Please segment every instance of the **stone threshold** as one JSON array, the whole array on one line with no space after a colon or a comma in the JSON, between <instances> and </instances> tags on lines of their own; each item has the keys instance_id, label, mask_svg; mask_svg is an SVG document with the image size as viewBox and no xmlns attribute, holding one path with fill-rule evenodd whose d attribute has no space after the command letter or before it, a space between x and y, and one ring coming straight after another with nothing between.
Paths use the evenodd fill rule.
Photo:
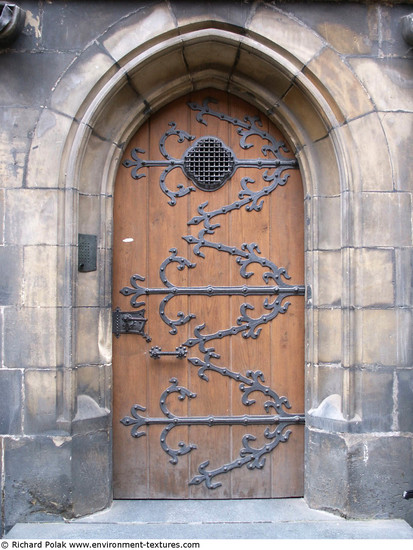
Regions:
<instances>
[{"instance_id":1,"label":"stone threshold","mask_svg":"<svg viewBox=\"0 0 413 550\"><path fill-rule=\"evenodd\" d=\"M161 540L244 539L413 539L413 528L400 519L349 520L324 512L310 509L303 499L258 499L249 500L118 500L108 509L83 518L68 521L24 523L16 524L4 538L9 539L156 539Z\"/></svg>"}]
</instances>

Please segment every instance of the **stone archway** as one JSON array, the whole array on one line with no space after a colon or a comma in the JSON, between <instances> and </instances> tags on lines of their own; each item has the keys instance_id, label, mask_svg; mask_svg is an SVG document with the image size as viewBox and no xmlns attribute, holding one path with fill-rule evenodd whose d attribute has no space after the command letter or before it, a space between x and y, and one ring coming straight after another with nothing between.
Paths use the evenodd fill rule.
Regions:
<instances>
[{"instance_id":1,"label":"stone archway","mask_svg":"<svg viewBox=\"0 0 413 550\"><path fill-rule=\"evenodd\" d=\"M266 6L259 8L245 27L210 19L174 22L163 5L135 20L114 25L100 40L110 55L91 49L85 52L60 81L51 99L52 110L45 110L40 121L43 144L65 141L59 155L42 163L34 147L30 162L31 173L39 182L52 172L64 192L59 215L64 221L60 237L66 255L58 267L63 276L60 291L64 337L62 375L57 380L62 426L68 426L73 435L88 429L92 445L96 440L110 470L110 437L103 443L102 435L110 432L111 290L110 285L112 197L115 174L125 144L149 115L171 100L195 89L214 87L247 99L285 131L296 151L304 179L306 218L306 273L307 299L306 318L307 412L311 411L308 424L307 479L314 480L313 473L322 468L316 447L336 438L336 430L356 420L354 377L349 367L354 363L356 332L351 306L352 294L348 275L354 268L349 248L357 228L354 217L354 192L359 192L362 170L352 153L354 146L352 128L345 122L369 114L373 109L362 87L340 58L318 37L295 21ZM318 491L315 481L307 481L306 498L316 506L342 510L346 508L346 446L339 437L341 445L340 469L336 480L343 490ZM99 270L90 276L76 273L78 233L97 234ZM81 504L74 493L74 514L84 514L107 505L107 493L102 497L90 487L95 496L88 504ZM327 427L330 433L324 439L311 429ZM80 456L74 454L72 469L74 473ZM92 452L87 459L92 469ZM328 469L328 456L323 459Z\"/></svg>"}]
</instances>

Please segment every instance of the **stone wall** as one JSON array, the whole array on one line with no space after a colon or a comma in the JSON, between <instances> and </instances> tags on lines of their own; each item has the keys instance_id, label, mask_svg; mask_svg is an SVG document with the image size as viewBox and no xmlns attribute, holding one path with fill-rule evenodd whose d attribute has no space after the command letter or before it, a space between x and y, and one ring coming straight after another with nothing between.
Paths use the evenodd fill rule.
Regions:
<instances>
[{"instance_id":1,"label":"stone wall","mask_svg":"<svg viewBox=\"0 0 413 550\"><path fill-rule=\"evenodd\" d=\"M2 528L51 515L71 517L102 509L111 503L111 236L113 184L119 158L129 138L151 112L192 89L213 86L241 96L271 117L290 138L299 160L305 186L307 302L306 323L307 440L306 459L306 499L311 506L351 517L404 517L413 522L413 505L401 498L402 491L413 488L412 201L413 52L402 36L402 18L413 11L408 3L289 2L231 1L226 2L140 1L113 2L21 1L26 16L21 33L12 44L0 45L0 327L0 401ZM98 271L85 274L77 271L77 233L98 234Z\"/></svg>"}]
</instances>

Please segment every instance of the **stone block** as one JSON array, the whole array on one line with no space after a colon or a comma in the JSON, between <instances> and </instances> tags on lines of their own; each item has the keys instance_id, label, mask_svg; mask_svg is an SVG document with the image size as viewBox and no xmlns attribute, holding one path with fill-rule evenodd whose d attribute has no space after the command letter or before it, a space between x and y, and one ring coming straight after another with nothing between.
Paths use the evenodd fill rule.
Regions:
<instances>
[{"instance_id":1,"label":"stone block","mask_svg":"<svg viewBox=\"0 0 413 550\"><path fill-rule=\"evenodd\" d=\"M341 311L340 309L319 309L317 312L318 323L316 328L318 341L318 359L320 363L337 363L341 361L342 354L341 347L342 326Z\"/></svg>"},{"instance_id":2,"label":"stone block","mask_svg":"<svg viewBox=\"0 0 413 550\"><path fill-rule=\"evenodd\" d=\"M127 1L119 0L115 2L105 2L104 6L91 2L74 3L70 5L52 2L45 4L42 10L42 44L44 48L59 51L82 51L94 37L99 36L116 22L129 14L132 9L137 8Z\"/></svg>"},{"instance_id":3,"label":"stone block","mask_svg":"<svg viewBox=\"0 0 413 550\"><path fill-rule=\"evenodd\" d=\"M387 366L400 365L409 366L413 359L413 352L410 332L412 329L411 310L377 309L355 310L355 323L357 328L356 349L356 362L374 365L382 365Z\"/></svg>"},{"instance_id":4,"label":"stone block","mask_svg":"<svg viewBox=\"0 0 413 550\"><path fill-rule=\"evenodd\" d=\"M34 131L35 126L39 116L39 110L26 108L7 108L0 108L0 185L3 187L22 187L26 165L27 155L30 148L30 139Z\"/></svg>"},{"instance_id":5,"label":"stone block","mask_svg":"<svg viewBox=\"0 0 413 550\"><path fill-rule=\"evenodd\" d=\"M80 118L81 114L80 107L88 95L98 82L103 86L105 80L109 79L117 72L118 68L111 57L94 43L84 51L77 61L72 64L59 81L51 96L50 105L51 108L72 117Z\"/></svg>"},{"instance_id":6,"label":"stone block","mask_svg":"<svg viewBox=\"0 0 413 550\"><path fill-rule=\"evenodd\" d=\"M362 189L365 191L393 191L393 177L387 142L379 117L376 113L371 113L350 122L349 125L352 139L355 145L355 149L353 152L359 160L359 164L362 181Z\"/></svg>"},{"instance_id":7,"label":"stone block","mask_svg":"<svg viewBox=\"0 0 413 550\"><path fill-rule=\"evenodd\" d=\"M176 26L176 21L165 3L148 3L133 13L123 19L117 24L111 27L103 36L101 40L105 48L116 62L123 65L130 60L128 54L135 53L138 48L143 48L144 44L162 35L166 38L169 35L174 35L177 33Z\"/></svg>"},{"instance_id":8,"label":"stone block","mask_svg":"<svg viewBox=\"0 0 413 550\"><path fill-rule=\"evenodd\" d=\"M77 395L86 395L90 397L100 405L104 407L105 405L102 401L102 392L105 382L105 376L104 367L99 365L85 365L81 366L78 366L76 370L77 390Z\"/></svg>"},{"instance_id":9,"label":"stone block","mask_svg":"<svg viewBox=\"0 0 413 550\"><path fill-rule=\"evenodd\" d=\"M56 370L43 370L26 370L25 375L25 396L24 419L24 433L28 434L45 433L57 430L56 419L57 421L57 401L58 389L56 386L57 375Z\"/></svg>"},{"instance_id":10,"label":"stone block","mask_svg":"<svg viewBox=\"0 0 413 550\"><path fill-rule=\"evenodd\" d=\"M12 371L4 369L0 369L0 434L19 434L22 430L22 376L20 371L14 370Z\"/></svg>"},{"instance_id":11,"label":"stone block","mask_svg":"<svg viewBox=\"0 0 413 550\"><path fill-rule=\"evenodd\" d=\"M334 100L338 108L331 104L339 121L344 117L347 120L366 114L372 111L374 107L364 89L360 84L356 76L333 50L326 48L319 55L312 59L303 72L308 77L315 82L316 86L320 88L320 82L324 86Z\"/></svg>"},{"instance_id":12,"label":"stone block","mask_svg":"<svg viewBox=\"0 0 413 550\"><path fill-rule=\"evenodd\" d=\"M384 129L393 167L395 188L399 190L409 191L413 191L413 179L411 175L412 144L413 126L413 113L385 112L387 113L379 113L382 125Z\"/></svg>"},{"instance_id":13,"label":"stone block","mask_svg":"<svg viewBox=\"0 0 413 550\"><path fill-rule=\"evenodd\" d=\"M111 328L111 311L108 307L106 309L94 307L80 307L76 309L77 315L77 340L76 363L80 365L93 363L94 364L105 364L111 362L111 343L112 339Z\"/></svg>"},{"instance_id":14,"label":"stone block","mask_svg":"<svg viewBox=\"0 0 413 550\"><path fill-rule=\"evenodd\" d=\"M306 280L310 281L314 281L314 272L308 270L314 266L314 237L313 232L308 229L310 225L313 218L313 202L311 197L307 195L304 199L304 218L305 222L304 231L304 248L305 258L307 258L307 269ZM300 175L303 175L302 171Z\"/></svg>"},{"instance_id":15,"label":"stone block","mask_svg":"<svg viewBox=\"0 0 413 550\"><path fill-rule=\"evenodd\" d=\"M361 419L361 424L357 431L370 432L391 432L393 421L393 370L373 369L366 368L366 369L356 369L354 377L355 407Z\"/></svg>"},{"instance_id":16,"label":"stone block","mask_svg":"<svg viewBox=\"0 0 413 550\"><path fill-rule=\"evenodd\" d=\"M307 504L313 508L336 512L345 509L347 501L348 487L348 476L346 460L347 448L345 440L343 436L339 434L331 434L319 431L314 431L310 429L307 432L306 453L307 451L307 471L311 472L311 476L306 476L305 481L306 487L305 491Z\"/></svg>"},{"instance_id":17,"label":"stone block","mask_svg":"<svg viewBox=\"0 0 413 550\"><path fill-rule=\"evenodd\" d=\"M62 283L62 273L58 271L58 256L63 256L64 251L61 247L49 246L25 246L23 256L23 282L22 286L23 294L23 304L29 307L52 307L61 305L57 293L58 288Z\"/></svg>"},{"instance_id":18,"label":"stone block","mask_svg":"<svg viewBox=\"0 0 413 550\"><path fill-rule=\"evenodd\" d=\"M321 140L327 135L328 130L325 124L321 119L308 99L296 85L291 86L291 79L289 78L289 84L286 88L287 93L283 97L283 101L288 109L289 109L293 112L295 117L300 121L300 126L302 126L308 136L302 136L302 142L307 144ZM323 157L324 165L327 159ZM316 185L321 185L317 180ZM313 193L319 194L316 190ZM334 160L332 157L333 165L334 166Z\"/></svg>"},{"instance_id":19,"label":"stone block","mask_svg":"<svg viewBox=\"0 0 413 550\"><path fill-rule=\"evenodd\" d=\"M308 145L309 154L305 151L306 157L311 163L307 193L314 196L338 196L340 193L340 180L338 170L338 164L331 138L324 138ZM304 182L306 182L306 174L301 167ZM301 150L298 155L299 160L302 155Z\"/></svg>"},{"instance_id":20,"label":"stone block","mask_svg":"<svg viewBox=\"0 0 413 550\"><path fill-rule=\"evenodd\" d=\"M79 221L79 233L100 235L101 229L101 222L102 208L101 203L103 199L100 195L87 195L79 194L79 209L78 213Z\"/></svg>"},{"instance_id":21,"label":"stone block","mask_svg":"<svg viewBox=\"0 0 413 550\"><path fill-rule=\"evenodd\" d=\"M363 245L367 247L388 246L396 247L407 246L411 246L412 242L411 215L411 196L407 193L397 193L364 193L362 197L362 225L363 231L362 235Z\"/></svg>"},{"instance_id":22,"label":"stone block","mask_svg":"<svg viewBox=\"0 0 413 550\"><path fill-rule=\"evenodd\" d=\"M76 361L77 364L99 363L98 334L98 324L99 312L98 308L87 308L81 307L76 309L77 317L77 338Z\"/></svg>"},{"instance_id":23,"label":"stone block","mask_svg":"<svg viewBox=\"0 0 413 550\"><path fill-rule=\"evenodd\" d=\"M123 144L125 139L125 134L128 134L130 127L134 120L140 116L147 108L147 103L144 102L138 91L131 86L125 74L119 84L118 89L113 94L109 105L105 106L100 110L98 118L93 122L93 132L101 139L107 140L114 143ZM116 104L116 110L112 107Z\"/></svg>"},{"instance_id":24,"label":"stone block","mask_svg":"<svg viewBox=\"0 0 413 550\"><path fill-rule=\"evenodd\" d=\"M78 273L76 291L76 305L79 307L94 307L98 306L105 307L110 307L111 299L111 281L110 279L112 271L112 251L98 248L97 255L97 270L92 272Z\"/></svg>"},{"instance_id":25,"label":"stone block","mask_svg":"<svg viewBox=\"0 0 413 550\"><path fill-rule=\"evenodd\" d=\"M26 308L22 309L6 308L4 312L4 366L12 368L39 367L52 367L61 363L61 335L58 331L57 320L57 311L53 308Z\"/></svg>"},{"instance_id":26,"label":"stone block","mask_svg":"<svg viewBox=\"0 0 413 550\"><path fill-rule=\"evenodd\" d=\"M198 3L194 2L188 2L185 0L173 0L171 3L173 13L180 26L195 24L199 21L215 21L220 23L220 26L227 24L244 27L251 11L251 6L246 3L242 4L240 3L235 6L232 2L224 1L217 3L210 0Z\"/></svg>"},{"instance_id":27,"label":"stone block","mask_svg":"<svg viewBox=\"0 0 413 550\"><path fill-rule=\"evenodd\" d=\"M355 436L349 439L348 468L349 497L347 511L348 517L367 518L380 518L393 517L404 518L408 521L413 521L413 513L411 502L402 498L403 491L410 489L413 485L413 472L411 467L413 459L413 448L411 436L397 436L371 435L363 434L363 437Z\"/></svg>"},{"instance_id":28,"label":"stone block","mask_svg":"<svg viewBox=\"0 0 413 550\"><path fill-rule=\"evenodd\" d=\"M103 183L107 177L107 165L108 159L112 159L114 167L116 165L123 153L121 147L94 135L90 134L88 137L88 145L80 168L79 181L79 191L85 195L90 194L98 195L107 193L109 194L113 193L113 189L103 189Z\"/></svg>"},{"instance_id":29,"label":"stone block","mask_svg":"<svg viewBox=\"0 0 413 550\"><path fill-rule=\"evenodd\" d=\"M314 375L317 381L317 386L316 391L317 395L315 407L316 408L327 399L335 395L342 396L343 392L343 375L344 369L339 365L320 365L314 367L315 370ZM341 402L338 410L341 414Z\"/></svg>"},{"instance_id":30,"label":"stone block","mask_svg":"<svg viewBox=\"0 0 413 550\"><path fill-rule=\"evenodd\" d=\"M413 363L413 342L411 337L412 331L412 324L413 310L410 308L399 308L397 311L398 346L398 361L397 365L404 366L411 366Z\"/></svg>"},{"instance_id":31,"label":"stone block","mask_svg":"<svg viewBox=\"0 0 413 550\"><path fill-rule=\"evenodd\" d=\"M21 283L22 279L21 274L22 254L22 250L20 247L12 246L0 246L0 305L16 305L21 304Z\"/></svg>"},{"instance_id":32,"label":"stone block","mask_svg":"<svg viewBox=\"0 0 413 550\"><path fill-rule=\"evenodd\" d=\"M342 291L342 264L341 251L328 251L326 252L316 252L315 260L317 264L317 269L318 275L315 281L313 299L314 306L327 306L336 307L341 305Z\"/></svg>"},{"instance_id":33,"label":"stone block","mask_svg":"<svg viewBox=\"0 0 413 550\"><path fill-rule=\"evenodd\" d=\"M4 231L5 211L5 207L4 209L5 203L5 190L1 189L0 190L0 245L4 245Z\"/></svg>"},{"instance_id":34,"label":"stone block","mask_svg":"<svg viewBox=\"0 0 413 550\"><path fill-rule=\"evenodd\" d=\"M316 10L306 3L300 3L293 7L293 12L308 25L313 29L338 51L343 54L350 55L362 55L377 54L377 48L378 34L377 25L377 14L375 10L370 10L363 5L355 4L350 11L345 4L326 4L322 10Z\"/></svg>"},{"instance_id":35,"label":"stone block","mask_svg":"<svg viewBox=\"0 0 413 550\"><path fill-rule=\"evenodd\" d=\"M410 306L413 302L413 248L403 248L395 251L396 265L395 285L396 287L396 305L401 306Z\"/></svg>"},{"instance_id":36,"label":"stone block","mask_svg":"<svg viewBox=\"0 0 413 550\"><path fill-rule=\"evenodd\" d=\"M73 438L73 455L72 459L73 463L73 511L76 516L87 514L98 511L110 506L112 498L112 476L111 439L108 432L104 431L100 432L78 435Z\"/></svg>"},{"instance_id":37,"label":"stone block","mask_svg":"<svg viewBox=\"0 0 413 550\"><path fill-rule=\"evenodd\" d=\"M196 39L185 42L184 56L190 73L193 74L202 71L213 69L217 71L228 72L232 72L234 68L239 50L237 46L231 43L223 37L213 42L207 36L203 36ZM249 56L244 52L244 57ZM241 67L239 71L243 72Z\"/></svg>"},{"instance_id":38,"label":"stone block","mask_svg":"<svg viewBox=\"0 0 413 550\"><path fill-rule=\"evenodd\" d=\"M78 276L76 290L76 305L79 307L95 307L100 305L101 301L101 294L102 290L100 287L101 275L98 268L96 271L81 273ZM102 251L98 249L97 263L99 267L103 261L102 256Z\"/></svg>"},{"instance_id":39,"label":"stone block","mask_svg":"<svg viewBox=\"0 0 413 550\"><path fill-rule=\"evenodd\" d=\"M345 193L351 197L358 197L358 193L362 192L362 179L360 163L364 161L353 154L354 143L352 133L348 124L343 124L332 129L328 139L334 149L336 169L338 173L339 191L344 197ZM341 152L335 145L339 143L343 144L340 146ZM355 199L353 203L358 204ZM354 207L350 206L351 211Z\"/></svg>"},{"instance_id":40,"label":"stone block","mask_svg":"<svg viewBox=\"0 0 413 550\"><path fill-rule=\"evenodd\" d=\"M7 191L5 204L6 214L6 222L5 243L10 244L32 245L35 244L58 244L58 221L59 201L64 198L61 192L54 190L47 190L17 189Z\"/></svg>"},{"instance_id":41,"label":"stone block","mask_svg":"<svg viewBox=\"0 0 413 550\"><path fill-rule=\"evenodd\" d=\"M317 197L313 199L313 210L314 220L316 224L316 233L314 245L316 249L323 250L337 250L341 248L341 206L340 197Z\"/></svg>"},{"instance_id":42,"label":"stone block","mask_svg":"<svg viewBox=\"0 0 413 550\"><path fill-rule=\"evenodd\" d=\"M18 522L46 520L50 521L52 516L68 517L72 516L71 493L71 443L70 438L58 437L43 437L39 436L34 438L18 438L4 440L4 471L5 475L4 490L6 496L4 508L4 517L6 530Z\"/></svg>"},{"instance_id":43,"label":"stone block","mask_svg":"<svg viewBox=\"0 0 413 550\"><path fill-rule=\"evenodd\" d=\"M150 63L143 61L134 68L128 68L128 76L134 89L150 103L151 95L158 90L166 86L173 87L176 85L176 79L187 82L187 89L190 82L190 77L187 73L187 67L185 61L181 43L175 47L167 50L169 51L159 53L151 57ZM156 70L153 69L156 65Z\"/></svg>"},{"instance_id":44,"label":"stone block","mask_svg":"<svg viewBox=\"0 0 413 550\"><path fill-rule=\"evenodd\" d=\"M322 39L310 28L295 17L285 13L268 5L260 5L255 12L247 25L249 31L253 36L256 34L263 36L271 43L272 47L279 47L285 56L289 51L291 58L305 66L324 46Z\"/></svg>"},{"instance_id":45,"label":"stone block","mask_svg":"<svg viewBox=\"0 0 413 550\"><path fill-rule=\"evenodd\" d=\"M4 365L4 352L3 354L4 346L4 333L3 329L4 325L4 310L7 308L1 307L0 308L0 367L1 369Z\"/></svg>"},{"instance_id":46,"label":"stone block","mask_svg":"<svg viewBox=\"0 0 413 550\"><path fill-rule=\"evenodd\" d=\"M405 370L400 369L397 373L397 382L398 394L397 403L398 425L401 432L406 432L413 433L413 370L410 368Z\"/></svg>"},{"instance_id":47,"label":"stone block","mask_svg":"<svg viewBox=\"0 0 413 550\"><path fill-rule=\"evenodd\" d=\"M75 129L78 125L69 117L65 116L44 107L41 113L32 142L29 156L27 173L26 177L27 187L56 188L63 187L64 182L59 181L59 177L65 144L70 132L71 128Z\"/></svg>"},{"instance_id":48,"label":"stone block","mask_svg":"<svg viewBox=\"0 0 413 550\"><path fill-rule=\"evenodd\" d=\"M393 111L396 109L400 111L411 111L411 83L413 79L413 67L410 59L393 59L352 58L349 62L356 74L363 84L372 99L378 111Z\"/></svg>"},{"instance_id":49,"label":"stone block","mask_svg":"<svg viewBox=\"0 0 413 550\"><path fill-rule=\"evenodd\" d=\"M352 261L354 268L353 289L354 287L354 299L355 305L363 307L370 306L380 307L381 306L393 306L395 303L395 283L394 274L395 270L394 261L394 251L387 249L371 249L362 248L353 250Z\"/></svg>"},{"instance_id":50,"label":"stone block","mask_svg":"<svg viewBox=\"0 0 413 550\"><path fill-rule=\"evenodd\" d=\"M2 66L2 73L7 74L7 78L0 79L0 105L8 107L14 106L19 107L39 107L45 104L45 98L49 97L56 82L69 64L72 62L75 54L63 52L58 54L43 51L31 53L29 52L2 52L1 58Z\"/></svg>"},{"instance_id":51,"label":"stone block","mask_svg":"<svg viewBox=\"0 0 413 550\"><path fill-rule=\"evenodd\" d=\"M239 80L245 79L249 79L257 83L265 82L268 87L275 98L282 98L291 85L291 75L285 73L277 68L274 64L267 61L265 56L257 57L257 50L250 51L243 45L238 52L234 51L236 63L234 70L230 66L230 71L234 71L234 76L237 76Z\"/></svg>"}]
</instances>

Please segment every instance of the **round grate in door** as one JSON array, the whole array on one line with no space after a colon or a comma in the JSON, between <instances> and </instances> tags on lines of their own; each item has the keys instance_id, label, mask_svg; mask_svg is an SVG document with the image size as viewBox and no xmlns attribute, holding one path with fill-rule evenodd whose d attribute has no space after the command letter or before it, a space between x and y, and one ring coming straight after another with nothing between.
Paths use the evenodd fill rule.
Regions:
<instances>
[{"instance_id":1,"label":"round grate in door","mask_svg":"<svg viewBox=\"0 0 413 550\"><path fill-rule=\"evenodd\" d=\"M192 147L188 149L184 155L184 163L183 168L186 175L200 189L206 191L214 191L222 187L227 180L232 176L235 168L235 154L219 139L212 136L207 136L197 140Z\"/></svg>"}]
</instances>

